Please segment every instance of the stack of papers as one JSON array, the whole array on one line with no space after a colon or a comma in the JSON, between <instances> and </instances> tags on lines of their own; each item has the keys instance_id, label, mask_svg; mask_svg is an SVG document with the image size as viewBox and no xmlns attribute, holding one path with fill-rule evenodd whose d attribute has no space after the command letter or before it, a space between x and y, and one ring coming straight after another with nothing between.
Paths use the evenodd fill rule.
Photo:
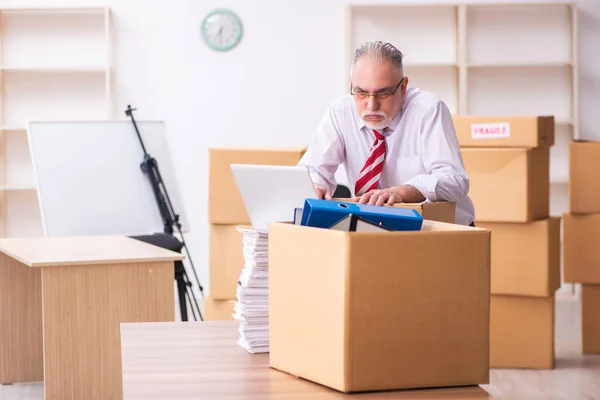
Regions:
<instances>
[{"instance_id":1,"label":"stack of papers","mask_svg":"<svg viewBox=\"0 0 600 400\"><path fill-rule=\"evenodd\" d=\"M243 235L243 254L245 262L238 282L237 295L237 301L234 308L234 318L240 322L239 330L240 336L237 343L251 353L262 353L269 352L268 281L268 236L266 232L259 232L253 229L237 228Z\"/></svg>"}]
</instances>

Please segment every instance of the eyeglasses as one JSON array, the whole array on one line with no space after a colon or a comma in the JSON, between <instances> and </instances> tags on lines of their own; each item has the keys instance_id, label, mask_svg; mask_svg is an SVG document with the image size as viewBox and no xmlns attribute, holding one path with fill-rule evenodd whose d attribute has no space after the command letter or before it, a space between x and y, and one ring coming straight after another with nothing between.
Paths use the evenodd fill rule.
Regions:
<instances>
[{"instance_id":1,"label":"eyeglasses","mask_svg":"<svg viewBox=\"0 0 600 400\"><path fill-rule=\"evenodd\" d=\"M404 79L404 76L397 85L393 88L386 88L379 91L374 94L371 94L361 89L357 89L353 91L353 87L351 83L350 92L354 97L362 100L372 96L379 100L385 99L395 94Z\"/></svg>"}]
</instances>

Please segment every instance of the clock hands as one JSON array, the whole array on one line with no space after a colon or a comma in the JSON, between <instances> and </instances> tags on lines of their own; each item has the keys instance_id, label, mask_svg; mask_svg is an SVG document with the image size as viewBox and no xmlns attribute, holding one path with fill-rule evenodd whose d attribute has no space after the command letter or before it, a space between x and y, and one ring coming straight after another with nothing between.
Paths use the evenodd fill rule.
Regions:
<instances>
[{"instance_id":1,"label":"clock hands","mask_svg":"<svg viewBox=\"0 0 600 400\"><path fill-rule=\"evenodd\" d=\"M207 15L202 22L202 36L207 45L214 50L221 51L226 51L232 49L240 41L242 34L241 22L238 16L229 10L216 10Z\"/></svg>"}]
</instances>

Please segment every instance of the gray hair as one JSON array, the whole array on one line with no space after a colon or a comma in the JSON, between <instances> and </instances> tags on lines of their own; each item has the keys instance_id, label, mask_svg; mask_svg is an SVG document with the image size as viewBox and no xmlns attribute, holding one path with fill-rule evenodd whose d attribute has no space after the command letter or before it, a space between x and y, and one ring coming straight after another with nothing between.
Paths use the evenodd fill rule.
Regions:
<instances>
[{"instance_id":1,"label":"gray hair","mask_svg":"<svg viewBox=\"0 0 600 400\"><path fill-rule=\"evenodd\" d=\"M367 57L377 61L390 61L402 75L403 71L403 62L402 64L403 54L396 47L389 43L380 41L371 41L363 44L356 49L353 58L351 68L351 74L355 65L359 59Z\"/></svg>"}]
</instances>

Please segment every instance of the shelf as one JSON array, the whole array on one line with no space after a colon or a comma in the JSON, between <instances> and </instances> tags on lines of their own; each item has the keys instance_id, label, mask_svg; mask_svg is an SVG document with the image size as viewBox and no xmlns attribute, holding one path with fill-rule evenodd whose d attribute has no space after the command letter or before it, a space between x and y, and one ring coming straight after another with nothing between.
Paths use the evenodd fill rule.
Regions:
<instances>
[{"instance_id":1,"label":"shelf","mask_svg":"<svg viewBox=\"0 0 600 400\"><path fill-rule=\"evenodd\" d=\"M8 131L4 133L2 153L4 167L3 172L2 186L6 191L6 188L11 189L18 188L35 187L35 181L32 162L29 150L29 145L27 136L18 131Z\"/></svg>"},{"instance_id":2,"label":"shelf","mask_svg":"<svg viewBox=\"0 0 600 400\"><path fill-rule=\"evenodd\" d=\"M36 191L30 190L17 190L15 191L6 191L4 197L4 206L5 216L4 221L5 237L26 237L43 236L43 228L41 220L41 215Z\"/></svg>"},{"instance_id":3,"label":"shelf","mask_svg":"<svg viewBox=\"0 0 600 400\"><path fill-rule=\"evenodd\" d=\"M5 191L35 191L38 189L34 186L18 186L7 185L3 186L0 186L0 190Z\"/></svg>"},{"instance_id":4,"label":"shelf","mask_svg":"<svg viewBox=\"0 0 600 400\"><path fill-rule=\"evenodd\" d=\"M553 213L558 215L567 210L568 166L568 147L573 137L579 136L578 81L577 3L573 1L538 0L523 2L517 1L468 0L443 3L439 0L391 2L380 0L376 4L362 0L362 4L350 4L346 24L347 31L346 54L350 60L354 50L365 40L382 40L391 42L404 53L405 74L409 77L409 85L431 91L441 96L453 114L473 115L542 116L553 115L555 120L555 144L551 149L550 173Z\"/></svg>"},{"instance_id":5,"label":"shelf","mask_svg":"<svg viewBox=\"0 0 600 400\"><path fill-rule=\"evenodd\" d=\"M543 5L497 5L493 6L487 5L481 6L473 5L467 6L466 30L467 40L467 61L468 65L526 64L564 64L566 60L571 60L572 51L571 44L572 40L570 18L568 11L569 5L560 5L547 4Z\"/></svg>"},{"instance_id":6,"label":"shelf","mask_svg":"<svg viewBox=\"0 0 600 400\"><path fill-rule=\"evenodd\" d=\"M41 8L33 7L29 8L23 7L25 8L4 8L0 9L1 14L42 14L46 15L67 14L103 14L109 11L109 8L91 7L75 7L53 8Z\"/></svg>"},{"instance_id":7,"label":"shelf","mask_svg":"<svg viewBox=\"0 0 600 400\"><path fill-rule=\"evenodd\" d=\"M550 149L550 180L551 184L559 184L568 183L569 179L569 144L573 138L572 133L572 129L567 125L563 125L561 126L557 126L555 130L555 144Z\"/></svg>"},{"instance_id":8,"label":"shelf","mask_svg":"<svg viewBox=\"0 0 600 400\"><path fill-rule=\"evenodd\" d=\"M107 109L104 76L79 72L53 72L50 80L42 74L31 74L20 71L7 71L4 75L4 124L8 126L21 126L30 120L58 120L105 119Z\"/></svg>"},{"instance_id":9,"label":"shelf","mask_svg":"<svg viewBox=\"0 0 600 400\"><path fill-rule=\"evenodd\" d=\"M568 212L568 183L554 183L550 185L550 216L562 217L563 213Z\"/></svg>"},{"instance_id":10,"label":"shelf","mask_svg":"<svg viewBox=\"0 0 600 400\"><path fill-rule=\"evenodd\" d=\"M477 68L489 68L487 69L496 68L555 68L559 67L566 68L570 68L573 66L571 62L567 61L562 62L539 62L517 63L499 63L493 64L491 63L487 64L483 63L473 64L468 64L467 67L472 69Z\"/></svg>"},{"instance_id":11,"label":"shelf","mask_svg":"<svg viewBox=\"0 0 600 400\"><path fill-rule=\"evenodd\" d=\"M431 68L458 68L458 64L454 63L444 62L429 62L427 63L403 63L403 67L406 69L407 68L415 69L420 68L418 69L424 68L422 69Z\"/></svg>"},{"instance_id":12,"label":"shelf","mask_svg":"<svg viewBox=\"0 0 600 400\"><path fill-rule=\"evenodd\" d=\"M77 73L105 73L109 71L107 67L64 67L57 66L41 67L13 66L0 66L1 70L9 72L18 72L41 73L68 73L72 72Z\"/></svg>"},{"instance_id":13,"label":"shelf","mask_svg":"<svg viewBox=\"0 0 600 400\"><path fill-rule=\"evenodd\" d=\"M574 121L570 119L556 119L555 117L555 126L562 126L571 127L574 125Z\"/></svg>"},{"instance_id":14,"label":"shelf","mask_svg":"<svg viewBox=\"0 0 600 400\"><path fill-rule=\"evenodd\" d=\"M468 101L467 113L475 115L553 115L556 120L572 121L571 111L572 107L570 94L572 90L572 75L561 68L529 68L528 69L508 68L499 70L495 69L475 69L469 72L467 97Z\"/></svg>"},{"instance_id":15,"label":"shelf","mask_svg":"<svg viewBox=\"0 0 600 400\"><path fill-rule=\"evenodd\" d=\"M46 13L17 12L9 13L2 12L0 19L2 28L2 60L4 65L11 66L19 66L38 65L43 59L44 69L51 68L61 68L66 65L71 68L87 68L91 65L98 66L107 64L108 46L108 37L105 31L106 23L104 11L100 13L86 13L58 12L54 11Z\"/></svg>"},{"instance_id":16,"label":"shelf","mask_svg":"<svg viewBox=\"0 0 600 400\"><path fill-rule=\"evenodd\" d=\"M350 5L349 11L350 45L352 51L363 43L370 40L379 40L391 42L405 55L404 64L426 65L439 64L447 65L456 63L457 32L456 6L438 6L434 7L426 6L412 6L408 7L393 5L380 5L369 7L358 5Z\"/></svg>"},{"instance_id":17,"label":"shelf","mask_svg":"<svg viewBox=\"0 0 600 400\"><path fill-rule=\"evenodd\" d=\"M0 87L1 121L0 138L0 236L9 237L43 236L43 228L34 170L27 135L28 121L87 120L105 121L112 119L111 50L111 15L109 7L67 7L59 8L21 7L0 10Z\"/></svg>"},{"instance_id":18,"label":"shelf","mask_svg":"<svg viewBox=\"0 0 600 400\"><path fill-rule=\"evenodd\" d=\"M457 82L458 77L455 69L450 67L435 67L423 69L411 67L404 67L405 75L409 78L408 86L417 87L424 90L430 91L441 97L448 107L451 113L456 114L458 109L457 106L458 103Z\"/></svg>"}]
</instances>

